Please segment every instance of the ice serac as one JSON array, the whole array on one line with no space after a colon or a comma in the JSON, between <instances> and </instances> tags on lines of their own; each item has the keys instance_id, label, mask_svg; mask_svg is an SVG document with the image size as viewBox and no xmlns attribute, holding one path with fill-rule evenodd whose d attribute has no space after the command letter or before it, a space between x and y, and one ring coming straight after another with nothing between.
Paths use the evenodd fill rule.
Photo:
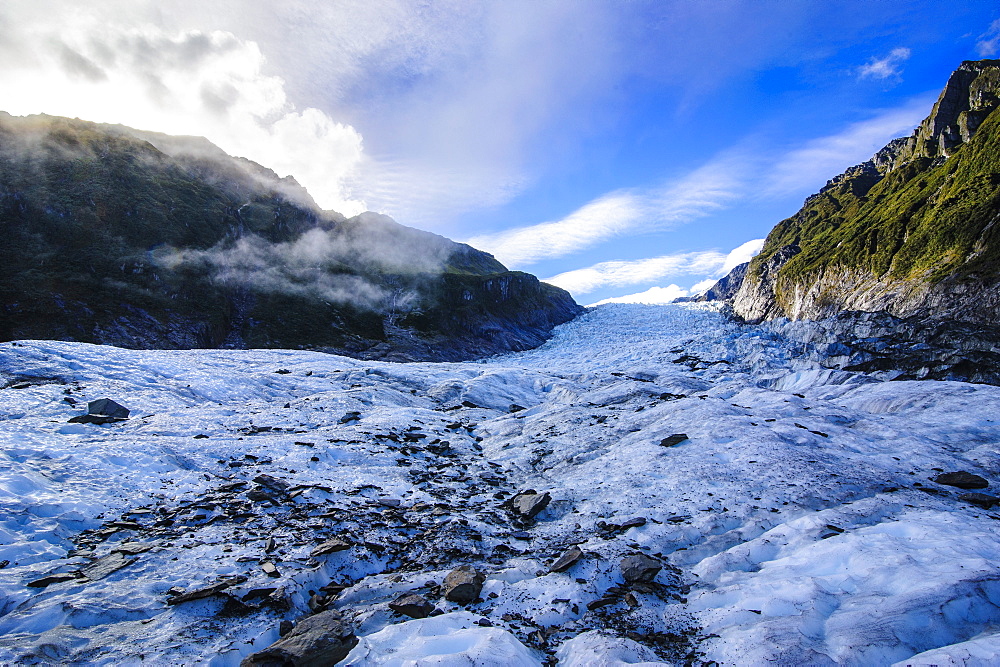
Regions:
<instances>
[{"instance_id":1,"label":"ice serac","mask_svg":"<svg viewBox=\"0 0 1000 667\"><path fill-rule=\"evenodd\" d=\"M994 323L1000 314L1000 117L1000 60L965 61L950 78L929 115L909 137L893 140L870 160L830 180L820 192L808 198L799 212L778 224L770 233L761 254L754 259L733 301L734 312L747 320L756 322L781 316L797 319L821 319L846 311L886 312L897 317L918 316L985 324Z\"/></svg>"},{"instance_id":2,"label":"ice serac","mask_svg":"<svg viewBox=\"0 0 1000 667\"><path fill-rule=\"evenodd\" d=\"M535 347L548 338L552 328L583 312L568 293L523 273L509 271L489 254L370 212L350 218L319 208L302 186L254 162L229 156L203 138L172 136L45 115L16 117L0 112L0 285L0 339L53 339L109 344L129 348L291 348L324 350L361 358L402 361L464 359Z\"/></svg>"}]
</instances>

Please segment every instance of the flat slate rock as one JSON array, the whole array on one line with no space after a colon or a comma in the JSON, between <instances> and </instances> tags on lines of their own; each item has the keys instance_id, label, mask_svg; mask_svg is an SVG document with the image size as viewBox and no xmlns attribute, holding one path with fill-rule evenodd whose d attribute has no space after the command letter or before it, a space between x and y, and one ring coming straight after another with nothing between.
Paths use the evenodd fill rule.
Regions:
<instances>
[{"instance_id":1,"label":"flat slate rock","mask_svg":"<svg viewBox=\"0 0 1000 667\"><path fill-rule=\"evenodd\" d=\"M220 593L233 586L242 583L248 579L244 576L236 576L224 579L213 585L187 592L176 594L167 599L167 604L171 606L209 597ZM275 589L263 589L271 592ZM244 597L245 601L249 595Z\"/></svg>"},{"instance_id":2,"label":"flat slate rock","mask_svg":"<svg viewBox=\"0 0 1000 667\"><path fill-rule=\"evenodd\" d=\"M583 551L577 546L573 546L561 555L549 568L550 572L563 572L569 569L583 557Z\"/></svg>"},{"instance_id":3,"label":"flat slate rock","mask_svg":"<svg viewBox=\"0 0 1000 667\"><path fill-rule=\"evenodd\" d=\"M116 551L81 568L80 573L87 579L91 581L96 581L102 579L134 562L137 558L129 558L123 553Z\"/></svg>"},{"instance_id":4,"label":"flat slate rock","mask_svg":"<svg viewBox=\"0 0 1000 667\"><path fill-rule=\"evenodd\" d=\"M1000 503L1000 498L990 495L976 492L959 495L959 499L961 500L980 507L984 509L990 509L994 506Z\"/></svg>"},{"instance_id":5,"label":"flat slate rock","mask_svg":"<svg viewBox=\"0 0 1000 667\"><path fill-rule=\"evenodd\" d=\"M318 557L349 549L353 545L339 538L332 538L316 546L310 553L310 557Z\"/></svg>"},{"instance_id":6,"label":"flat slate rock","mask_svg":"<svg viewBox=\"0 0 1000 667\"><path fill-rule=\"evenodd\" d=\"M75 573L64 573L62 574L56 574L47 576L30 582L26 585L33 588L44 588L50 585L80 579Z\"/></svg>"},{"instance_id":7,"label":"flat slate rock","mask_svg":"<svg viewBox=\"0 0 1000 667\"><path fill-rule=\"evenodd\" d=\"M677 434L673 434L665 438L660 441L659 445L665 447L671 447L681 443L689 439L686 434L679 433Z\"/></svg>"},{"instance_id":8,"label":"flat slate rock","mask_svg":"<svg viewBox=\"0 0 1000 667\"><path fill-rule=\"evenodd\" d=\"M931 480L939 484L951 486L967 490L981 489L989 487L989 482L983 477L964 471L958 471L954 472L950 472L939 475Z\"/></svg>"}]
</instances>

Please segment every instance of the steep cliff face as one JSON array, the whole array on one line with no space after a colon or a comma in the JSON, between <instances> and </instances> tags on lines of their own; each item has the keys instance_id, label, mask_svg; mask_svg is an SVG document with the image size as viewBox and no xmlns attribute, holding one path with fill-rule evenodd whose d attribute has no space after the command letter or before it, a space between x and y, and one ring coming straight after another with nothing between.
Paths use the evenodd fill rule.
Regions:
<instances>
[{"instance_id":1,"label":"steep cliff face","mask_svg":"<svg viewBox=\"0 0 1000 667\"><path fill-rule=\"evenodd\" d=\"M929 115L910 137L894 140L868 161L831 180L820 192L807 199L802 209L773 228L760 255L751 262L746 278L733 300L734 311L746 320L757 321L779 317L819 319L844 311L884 311L899 317L919 315L990 324L1000 316L1000 116L1000 60L964 62L952 76Z\"/></svg>"},{"instance_id":2,"label":"steep cliff face","mask_svg":"<svg viewBox=\"0 0 1000 667\"><path fill-rule=\"evenodd\" d=\"M398 359L460 359L539 345L554 327L583 311L565 291L540 283L531 275L510 272L490 255L430 233L404 227L385 216L367 213L351 218L320 210L300 185L248 160L231 157L203 139L169 136L48 116L14 117L0 112L0 279L0 339L63 339L141 348L274 347L323 349L368 358Z\"/></svg>"}]
</instances>

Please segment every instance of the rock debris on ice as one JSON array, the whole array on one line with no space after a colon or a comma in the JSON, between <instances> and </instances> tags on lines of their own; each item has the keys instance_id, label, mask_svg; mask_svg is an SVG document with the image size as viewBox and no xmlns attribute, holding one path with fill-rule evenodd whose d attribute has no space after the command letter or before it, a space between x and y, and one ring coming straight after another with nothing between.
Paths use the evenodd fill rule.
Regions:
<instances>
[{"instance_id":1,"label":"rock debris on ice","mask_svg":"<svg viewBox=\"0 0 1000 667\"><path fill-rule=\"evenodd\" d=\"M1000 661L1000 517L970 495L994 496L1000 479L1000 387L947 381L900 381L824 367L775 327L739 326L706 307L609 305L588 311L539 349L478 362L390 364L298 351L139 351L65 342L26 341L0 346L0 663L237 664L295 632L295 624L335 609L346 664L611 665L716 661L723 664L988 664ZM105 423L69 423L85 403L109 397L130 409L129 418ZM448 595L461 566L468 580L467 595Z\"/></svg>"}]
</instances>

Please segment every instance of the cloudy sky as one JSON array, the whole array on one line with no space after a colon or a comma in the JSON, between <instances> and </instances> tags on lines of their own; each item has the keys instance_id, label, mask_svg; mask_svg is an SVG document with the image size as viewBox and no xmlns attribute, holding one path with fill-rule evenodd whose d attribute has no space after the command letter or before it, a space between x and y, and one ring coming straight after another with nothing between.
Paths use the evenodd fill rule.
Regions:
<instances>
[{"instance_id":1,"label":"cloudy sky","mask_svg":"<svg viewBox=\"0 0 1000 667\"><path fill-rule=\"evenodd\" d=\"M639 0L282 0L157 0L5 0L0 7L0 109L16 115L44 112L173 133L205 136L232 154L246 156L302 182L322 206L350 215L370 209L490 251L511 268L528 271L570 290L581 304L626 297L658 302L702 288L756 251L767 232L835 174L866 159L889 140L912 131L961 60L1000 56L1000 5L976 0L787 1Z\"/></svg>"}]
</instances>

